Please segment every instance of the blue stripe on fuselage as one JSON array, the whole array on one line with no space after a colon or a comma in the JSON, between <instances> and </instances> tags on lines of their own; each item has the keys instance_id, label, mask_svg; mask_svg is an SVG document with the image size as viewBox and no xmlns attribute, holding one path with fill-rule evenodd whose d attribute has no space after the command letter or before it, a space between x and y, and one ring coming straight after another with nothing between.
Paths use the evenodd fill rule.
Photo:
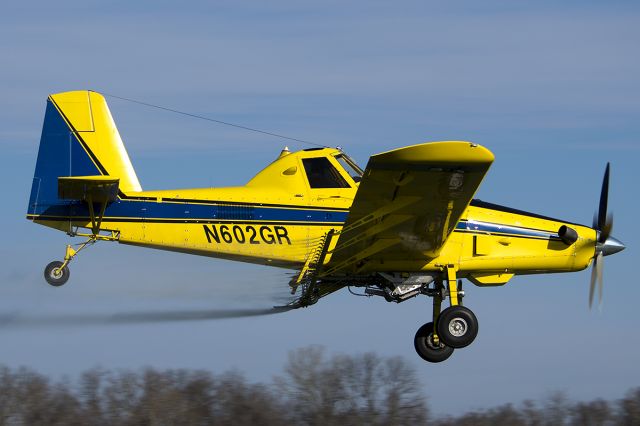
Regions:
<instances>
[{"instance_id":1,"label":"blue stripe on fuselage","mask_svg":"<svg viewBox=\"0 0 640 426\"><path fill-rule=\"evenodd\" d=\"M348 213L347 211L336 211L307 208L298 208L294 206L290 208L245 205L239 206L228 205L177 203L146 201L132 201L119 199L107 206L104 216L104 220L108 221L110 217L116 218L137 219L151 218L155 219L202 220L265 221L316 222L325 222L336 223L345 221ZM67 216L85 218L90 214L84 202L73 202L70 206L60 205L39 206L33 214L51 216Z\"/></svg>"}]
</instances>

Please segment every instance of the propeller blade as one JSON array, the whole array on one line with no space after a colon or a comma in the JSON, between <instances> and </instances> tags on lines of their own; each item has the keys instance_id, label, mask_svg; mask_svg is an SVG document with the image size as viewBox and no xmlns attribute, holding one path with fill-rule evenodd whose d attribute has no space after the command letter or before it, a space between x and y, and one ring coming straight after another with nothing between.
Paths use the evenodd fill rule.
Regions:
<instances>
[{"instance_id":1,"label":"propeller blade","mask_svg":"<svg viewBox=\"0 0 640 426\"><path fill-rule=\"evenodd\" d=\"M607 249L607 244L612 247L614 243L606 243L610 236L613 226L613 216L607 212L608 204L609 181L610 173L610 163L607 163L603 179L598 210L593 219L593 229L598 230L598 238L595 249L596 253L594 257L593 261L589 293L589 308L592 307L596 283L598 283L598 290L599 308L601 309L602 305L603 291L603 264L604 250ZM615 251L610 252L615 254Z\"/></svg>"},{"instance_id":2,"label":"propeller blade","mask_svg":"<svg viewBox=\"0 0 640 426\"><path fill-rule=\"evenodd\" d=\"M613 214L609 213L606 218L604 226L600 231L600 235L599 242L603 243L606 242L610 235L612 231L613 225Z\"/></svg>"},{"instance_id":3,"label":"propeller blade","mask_svg":"<svg viewBox=\"0 0 640 426\"><path fill-rule=\"evenodd\" d=\"M602 305L603 291L603 254L604 253L600 252L597 257L596 269L597 269L598 290L598 294L599 308L601 309Z\"/></svg>"},{"instance_id":4,"label":"propeller blade","mask_svg":"<svg viewBox=\"0 0 640 426\"><path fill-rule=\"evenodd\" d=\"M594 292L596 283L597 275L597 267L598 257L596 256L593 261L591 277L590 283L589 294L589 308L591 309L593 301Z\"/></svg>"},{"instance_id":5,"label":"propeller blade","mask_svg":"<svg viewBox=\"0 0 640 426\"><path fill-rule=\"evenodd\" d=\"M608 195L609 185L610 163L607 163L603 180L600 199L599 206L598 215L597 230L602 231L605 227L608 219L607 215Z\"/></svg>"}]
</instances>

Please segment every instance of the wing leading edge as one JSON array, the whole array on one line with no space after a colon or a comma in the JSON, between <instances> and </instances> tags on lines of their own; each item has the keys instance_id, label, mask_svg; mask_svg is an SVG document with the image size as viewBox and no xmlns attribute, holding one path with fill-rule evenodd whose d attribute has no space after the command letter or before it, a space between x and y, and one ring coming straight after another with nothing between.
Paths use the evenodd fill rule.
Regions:
<instances>
[{"instance_id":1,"label":"wing leading edge","mask_svg":"<svg viewBox=\"0 0 640 426\"><path fill-rule=\"evenodd\" d=\"M425 262L437 256L476 192L495 157L487 148L467 142L448 141L419 144L398 149L375 155L370 158L346 222L328 261L324 266L320 275L325 277L335 274L356 274L376 271L386 262Z\"/></svg>"}]
</instances>

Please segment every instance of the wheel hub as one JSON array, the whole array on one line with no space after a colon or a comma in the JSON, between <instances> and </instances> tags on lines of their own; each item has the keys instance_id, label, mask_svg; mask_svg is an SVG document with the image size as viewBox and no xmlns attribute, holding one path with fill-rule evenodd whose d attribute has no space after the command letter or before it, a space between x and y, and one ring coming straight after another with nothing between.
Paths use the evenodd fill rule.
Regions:
<instances>
[{"instance_id":1,"label":"wheel hub","mask_svg":"<svg viewBox=\"0 0 640 426\"><path fill-rule=\"evenodd\" d=\"M54 268L51 272L51 276L56 279L59 279L63 274L63 272L61 268Z\"/></svg>"},{"instance_id":2,"label":"wheel hub","mask_svg":"<svg viewBox=\"0 0 640 426\"><path fill-rule=\"evenodd\" d=\"M440 342L436 344L433 338L433 334L430 334L427 339L427 345L433 349L440 350L444 348L446 346L441 342Z\"/></svg>"},{"instance_id":3,"label":"wheel hub","mask_svg":"<svg viewBox=\"0 0 640 426\"><path fill-rule=\"evenodd\" d=\"M460 337L465 335L468 329L467 322L462 318L455 318L449 322L449 332L452 336L456 337Z\"/></svg>"}]
</instances>

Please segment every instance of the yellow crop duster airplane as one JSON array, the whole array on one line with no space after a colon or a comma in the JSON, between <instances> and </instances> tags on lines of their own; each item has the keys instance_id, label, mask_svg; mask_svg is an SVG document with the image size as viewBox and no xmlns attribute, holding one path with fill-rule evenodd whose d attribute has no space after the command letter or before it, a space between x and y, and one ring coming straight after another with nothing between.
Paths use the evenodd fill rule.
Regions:
<instances>
[{"instance_id":1,"label":"yellow crop duster airplane","mask_svg":"<svg viewBox=\"0 0 640 426\"><path fill-rule=\"evenodd\" d=\"M294 269L290 287L299 297L288 306L293 308L309 306L323 296L347 286L363 287L366 295L382 296L389 302L400 302L421 294L433 298L433 320L419 328L413 341L420 357L431 362L444 361L455 349L470 345L478 333L478 322L472 311L463 305L462 277L481 287L504 285L515 275L578 271L594 263L590 292L590 305L597 280L601 284L602 257L625 249L622 243L610 236L612 221L607 215L609 166L605 173L599 209L592 228L472 199L495 157L488 149L473 143L456 141L425 143L393 150L372 156L363 172L341 149L315 148L294 152L283 150L277 158L243 186L236 187L143 191L102 94L90 91L76 91L49 95L27 216L31 221L87 239L75 249L68 245L64 261L51 262L45 269L46 282L57 287L69 279L68 264L80 250L97 241L116 241L120 243ZM442 310L442 302L448 298L451 306Z\"/></svg>"}]
</instances>

